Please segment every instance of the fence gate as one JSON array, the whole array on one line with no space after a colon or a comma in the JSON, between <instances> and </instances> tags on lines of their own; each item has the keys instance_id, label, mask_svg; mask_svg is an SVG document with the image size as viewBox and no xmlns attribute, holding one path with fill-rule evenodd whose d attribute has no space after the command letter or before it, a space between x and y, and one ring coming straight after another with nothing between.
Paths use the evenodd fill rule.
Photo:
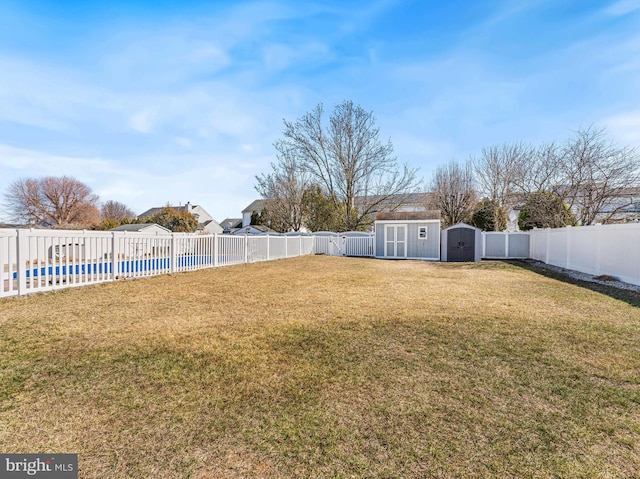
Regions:
<instances>
[{"instance_id":1,"label":"fence gate","mask_svg":"<svg viewBox=\"0 0 640 479\"><path fill-rule=\"evenodd\" d=\"M329 255L333 256L346 256L346 244L347 240L346 236L337 236L330 238L330 244L331 246Z\"/></svg>"},{"instance_id":2,"label":"fence gate","mask_svg":"<svg viewBox=\"0 0 640 479\"><path fill-rule=\"evenodd\" d=\"M368 257L374 256L374 239L373 235L358 232L358 234L342 234L329 237L323 236L316 237L316 252L320 251L325 254L332 256ZM323 238L323 243L318 243L318 238ZM327 238L326 243L324 243L324 238Z\"/></svg>"}]
</instances>

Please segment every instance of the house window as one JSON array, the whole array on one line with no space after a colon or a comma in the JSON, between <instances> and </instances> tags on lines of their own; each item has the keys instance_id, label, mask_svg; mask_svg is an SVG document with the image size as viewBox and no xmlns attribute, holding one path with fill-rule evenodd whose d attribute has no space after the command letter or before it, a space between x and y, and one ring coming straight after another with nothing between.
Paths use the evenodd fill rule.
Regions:
<instances>
[{"instance_id":1,"label":"house window","mask_svg":"<svg viewBox=\"0 0 640 479\"><path fill-rule=\"evenodd\" d=\"M421 227L419 227L419 239L427 239L427 227L425 226Z\"/></svg>"}]
</instances>

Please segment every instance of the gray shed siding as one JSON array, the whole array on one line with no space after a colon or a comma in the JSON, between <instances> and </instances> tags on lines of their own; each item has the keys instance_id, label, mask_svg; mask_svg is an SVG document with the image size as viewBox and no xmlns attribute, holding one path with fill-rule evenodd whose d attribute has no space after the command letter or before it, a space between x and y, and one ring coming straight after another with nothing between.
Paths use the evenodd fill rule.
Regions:
<instances>
[{"instance_id":1,"label":"gray shed siding","mask_svg":"<svg viewBox=\"0 0 640 479\"><path fill-rule=\"evenodd\" d=\"M375 256L380 257L385 257L385 225L400 225L406 227L406 257L416 259L426 259L439 260L440 245L439 243L440 237L440 225L439 221L417 221L413 222L391 221L380 221L375 223ZM419 227L427 227L427 239L419 239Z\"/></svg>"}]
</instances>

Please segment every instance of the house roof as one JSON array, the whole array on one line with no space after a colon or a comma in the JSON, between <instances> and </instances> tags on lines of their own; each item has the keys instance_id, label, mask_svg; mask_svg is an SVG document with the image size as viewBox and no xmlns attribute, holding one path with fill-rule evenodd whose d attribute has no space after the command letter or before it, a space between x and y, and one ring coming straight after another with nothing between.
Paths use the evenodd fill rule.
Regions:
<instances>
[{"instance_id":1,"label":"house roof","mask_svg":"<svg viewBox=\"0 0 640 479\"><path fill-rule=\"evenodd\" d=\"M229 225L231 229L232 228L236 228L241 226L242 224L242 218L227 218L225 219L219 223L223 228L227 225Z\"/></svg>"},{"instance_id":2,"label":"house roof","mask_svg":"<svg viewBox=\"0 0 640 479\"><path fill-rule=\"evenodd\" d=\"M216 221L212 219L212 220L205 221L205 222L200 224L200 226L205 227L212 223L218 224L219 225Z\"/></svg>"},{"instance_id":3,"label":"house roof","mask_svg":"<svg viewBox=\"0 0 640 479\"><path fill-rule=\"evenodd\" d=\"M250 225L240 228L234 228L231 233L234 234L252 234L271 233L275 233L275 231L268 227L263 225Z\"/></svg>"},{"instance_id":4,"label":"house roof","mask_svg":"<svg viewBox=\"0 0 640 479\"><path fill-rule=\"evenodd\" d=\"M429 211L411 212L378 212L376 215L376 221L382 220L393 221L407 221L430 220L438 220L441 218L441 214L440 210L427 210Z\"/></svg>"},{"instance_id":5,"label":"house roof","mask_svg":"<svg viewBox=\"0 0 640 479\"><path fill-rule=\"evenodd\" d=\"M145 211L139 215L138 214L138 218L143 219L147 217L155 215L159 213L164 209L167 208L171 208L175 209L179 211L182 210L186 210L186 207L182 206L178 206L178 207L167 205L168 206L158 207L153 207Z\"/></svg>"},{"instance_id":6,"label":"house roof","mask_svg":"<svg viewBox=\"0 0 640 479\"><path fill-rule=\"evenodd\" d=\"M249 226L260 231L264 233L271 232L275 232L274 230L266 226L262 225L251 225Z\"/></svg>"},{"instance_id":7,"label":"house roof","mask_svg":"<svg viewBox=\"0 0 640 479\"><path fill-rule=\"evenodd\" d=\"M188 203L185 205L178 206L168 205L160 207L154 207L147 210L139 215L138 214L138 218L145 218L159 213L166 208L172 208L178 211L185 211L189 212L189 208L194 209L200 206Z\"/></svg>"},{"instance_id":8,"label":"house roof","mask_svg":"<svg viewBox=\"0 0 640 479\"><path fill-rule=\"evenodd\" d=\"M433 207L432 193L419 192L421 193L412 193L398 194L386 196L377 195L363 196L358 196L354 198L356 206L361 210L370 209L369 212L375 214L382 212L396 211L413 212L421 212L427 210L429 206Z\"/></svg>"},{"instance_id":9,"label":"house roof","mask_svg":"<svg viewBox=\"0 0 640 479\"><path fill-rule=\"evenodd\" d=\"M255 211L261 211L264 207L265 201L267 200L261 199L257 199L259 200L255 200L243 210L242 211L243 214Z\"/></svg>"},{"instance_id":10,"label":"house roof","mask_svg":"<svg viewBox=\"0 0 640 479\"><path fill-rule=\"evenodd\" d=\"M121 225L115 228L110 229L109 231L120 231L137 232L141 232L147 229L155 227L159 228L166 231L168 233L172 232L168 229L155 223L142 223L140 224L129 224Z\"/></svg>"}]
</instances>

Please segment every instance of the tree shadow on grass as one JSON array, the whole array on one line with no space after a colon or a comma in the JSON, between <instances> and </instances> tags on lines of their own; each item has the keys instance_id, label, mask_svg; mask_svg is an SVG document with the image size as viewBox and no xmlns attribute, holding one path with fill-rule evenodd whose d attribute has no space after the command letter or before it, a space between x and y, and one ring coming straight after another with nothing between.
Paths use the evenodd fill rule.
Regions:
<instances>
[{"instance_id":1,"label":"tree shadow on grass","mask_svg":"<svg viewBox=\"0 0 640 479\"><path fill-rule=\"evenodd\" d=\"M577 279L565 274L538 266L534 263L529 262L525 260L512 260L504 262L544 276L550 278L570 284L579 286L611 297L615 299L623 301L635 307L640 307L640 292L623 289L599 283L581 280Z\"/></svg>"}]
</instances>

